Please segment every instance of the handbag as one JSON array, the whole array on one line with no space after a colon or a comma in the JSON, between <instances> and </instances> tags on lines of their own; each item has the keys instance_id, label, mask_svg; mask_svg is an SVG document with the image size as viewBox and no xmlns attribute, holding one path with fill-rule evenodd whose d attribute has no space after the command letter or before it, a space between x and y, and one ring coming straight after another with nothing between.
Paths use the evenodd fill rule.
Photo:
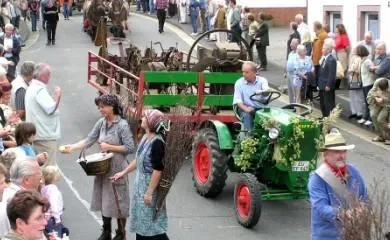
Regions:
<instances>
[{"instance_id":1,"label":"handbag","mask_svg":"<svg viewBox=\"0 0 390 240\"><path fill-rule=\"evenodd\" d=\"M357 90L362 89L362 83L360 75L359 76L356 81L355 79L354 81L354 77L355 73L353 73L351 79L348 80L348 89L351 90Z\"/></svg>"}]
</instances>

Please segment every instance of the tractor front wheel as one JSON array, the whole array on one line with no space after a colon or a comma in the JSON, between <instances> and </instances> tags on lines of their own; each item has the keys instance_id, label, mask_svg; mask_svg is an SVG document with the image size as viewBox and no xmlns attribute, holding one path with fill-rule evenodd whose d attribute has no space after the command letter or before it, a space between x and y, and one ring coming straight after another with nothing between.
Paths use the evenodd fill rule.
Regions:
<instances>
[{"instance_id":1,"label":"tractor front wheel","mask_svg":"<svg viewBox=\"0 0 390 240\"><path fill-rule=\"evenodd\" d=\"M224 152L219 149L218 139L215 131L209 128L205 128L198 131L194 139L191 155L192 157L192 169L194 185L196 188L199 194L205 197L216 197L221 193L224 187L227 176L227 158Z\"/></svg>"},{"instance_id":2,"label":"tractor front wheel","mask_svg":"<svg viewBox=\"0 0 390 240\"><path fill-rule=\"evenodd\" d=\"M239 223L243 226L247 228L251 228L255 226L258 222L261 215L261 188L260 184L257 179L253 174L245 173L240 175L240 179L236 185L235 184L234 199L236 216Z\"/></svg>"}]
</instances>

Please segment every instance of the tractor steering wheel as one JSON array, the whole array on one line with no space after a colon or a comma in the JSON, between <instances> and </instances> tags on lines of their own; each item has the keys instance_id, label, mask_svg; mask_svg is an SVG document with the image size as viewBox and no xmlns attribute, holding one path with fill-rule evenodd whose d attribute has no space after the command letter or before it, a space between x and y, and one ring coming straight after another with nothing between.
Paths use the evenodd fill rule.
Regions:
<instances>
[{"instance_id":1,"label":"tractor steering wheel","mask_svg":"<svg viewBox=\"0 0 390 240\"><path fill-rule=\"evenodd\" d=\"M262 92L264 93L259 94L255 93L250 96L250 98L251 100L259 103L265 105L267 105L272 102L279 98L280 98L281 94L279 91L269 89L269 90ZM256 96L261 95L263 94L268 94L268 99L267 97L266 101L260 101L259 99L253 98ZM275 95L277 96L272 96Z\"/></svg>"},{"instance_id":2,"label":"tractor steering wheel","mask_svg":"<svg viewBox=\"0 0 390 240\"><path fill-rule=\"evenodd\" d=\"M288 104L281 107L281 109L294 109L296 107L300 108L305 109L305 111L301 113L298 114L301 116L305 116L311 113L312 113L312 108L306 105L295 103L290 103L292 104Z\"/></svg>"}]
</instances>

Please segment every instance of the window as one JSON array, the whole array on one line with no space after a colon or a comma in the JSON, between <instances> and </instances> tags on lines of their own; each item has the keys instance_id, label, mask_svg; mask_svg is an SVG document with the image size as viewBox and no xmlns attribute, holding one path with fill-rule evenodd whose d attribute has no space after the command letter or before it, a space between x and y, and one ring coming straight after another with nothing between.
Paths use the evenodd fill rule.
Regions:
<instances>
[{"instance_id":1,"label":"window","mask_svg":"<svg viewBox=\"0 0 390 240\"><path fill-rule=\"evenodd\" d=\"M342 23L341 16L341 12L329 12L329 21L328 23L330 28L330 32L335 32L336 28L337 23L338 24L341 24Z\"/></svg>"},{"instance_id":2,"label":"window","mask_svg":"<svg viewBox=\"0 0 390 240\"><path fill-rule=\"evenodd\" d=\"M379 17L377 12L367 12L363 15L365 16L364 19L365 32L370 31L371 31L373 35L373 39L375 40L380 38L379 31Z\"/></svg>"}]
</instances>

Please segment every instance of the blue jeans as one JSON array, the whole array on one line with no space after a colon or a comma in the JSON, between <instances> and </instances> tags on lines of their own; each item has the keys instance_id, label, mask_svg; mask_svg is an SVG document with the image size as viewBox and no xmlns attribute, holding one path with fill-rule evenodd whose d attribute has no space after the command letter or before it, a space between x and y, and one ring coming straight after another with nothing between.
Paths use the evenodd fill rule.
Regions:
<instances>
[{"instance_id":1,"label":"blue jeans","mask_svg":"<svg viewBox=\"0 0 390 240\"><path fill-rule=\"evenodd\" d=\"M193 33L197 33L198 31L198 18L199 14L197 13L193 13L192 11L191 16L191 22L193 30Z\"/></svg>"},{"instance_id":2,"label":"blue jeans","mask_svg":"<svg viewBox=\"0 0 390 240\"><path fill-rule=\"evenodd\" d=\"M149 0L149 5L150 13L153 13L154 11L154 6L155 8L154 4L154 1L153 0Z\"/></svg>"},{"instance_id":3,"label":"blue jeans","mask_svg":"<svg viewBox=\"0 0 390 240\"><path fill-rule=\"evenodd\" d=\"M141 0L137 0L136 3L136 11L141 11Z\"/></svg>"},{"instance_id":4,"label":"blue jeans","mask_svg":"<svg viewBox=\"0 0 390 240\"><path fill-rule=\"evenodd\" d=\"M248 130L249 131L253 129L253 123L256 111L260 109L255 109L255 110L249 113L244 111L240 109L238 109L238 113L241 118L241 122L242 122L244 126L244 130Z\"/></svg>"},{"instance_id":5,"label":"blue jeans","mask_svg":"<svg viewBox=\"0 0 390 240\"><path fill-rule=\"evenodd\" d=\"M63 8L63 14L65 19L68 19L69 17L69 3L64 3Z\"/></svg>"},{"instance_id":6,"label":"blue jeans","mask_svg":"<svg viewBox=\"0 0 390 240\"><path fill-rule=\"evenodd\" d=\"M212 30L211 21L212 17L210 16L209 15L206 19L207 23L207 31L208 31Z\"/></svg>"},{"instance_id":7,"label":"blue jeans","mask_svg":"<svg viewBox=\"0 0 390 240\"><path fill-rule=\"evenodd\" d=\"M31 12L30 14L32 27L32 31L34 31L35 33L36 29L37 21L38 13L36 12Z\"/></svg>"}]
</instances>

